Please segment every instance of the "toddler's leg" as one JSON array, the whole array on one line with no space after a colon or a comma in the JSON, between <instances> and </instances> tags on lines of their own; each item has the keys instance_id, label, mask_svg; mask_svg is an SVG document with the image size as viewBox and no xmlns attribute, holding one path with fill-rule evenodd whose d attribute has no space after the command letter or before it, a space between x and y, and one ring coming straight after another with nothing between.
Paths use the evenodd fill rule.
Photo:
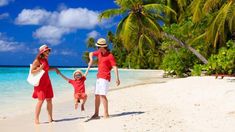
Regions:
<instances>
[{"instance_id":1,"label":"toddler's leg","mask_svg":"<svg viewBox=\"0 0 235 132\"><path fill-rule=\"evenodd\" d=\"M79 99L74 99L75 106L75 110L77 110L78 106L78 103Z\"/></svg>"},{"instance_id":2,"label":"toddler's leg","mask_svg":"<svg viewBox=\"0 0 235 132\"><path fill-rule=\"evenodd\" d=\"M84 106L87 99L87 96L85 96L85 97L82 101L81 107L81 111L84 111L85 110Z\"/></svg>"}]
</instances>

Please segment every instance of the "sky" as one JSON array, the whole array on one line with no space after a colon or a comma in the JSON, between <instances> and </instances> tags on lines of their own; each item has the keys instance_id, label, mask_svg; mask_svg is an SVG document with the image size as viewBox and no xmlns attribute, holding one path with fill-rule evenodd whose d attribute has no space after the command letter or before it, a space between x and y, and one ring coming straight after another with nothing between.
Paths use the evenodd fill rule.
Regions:
<instances>
[{"instance_id":1,"label":"sky","mask_svg":"<svg viewBox=\"0 0 235 132\"><path fill-rule=\"evenodd\" d=\"M101 37L106 37L108 31L114 32L118 23L118 18L105 19L99 22L97 18L100 13L105 10L118 7L113 0L0 0L0 66L5 65L11 65L28 66L34 60L39 48L42 44L47 44L52 50L49 59L49 64L52 66L87 66L82 58L83 52L95 50L93 49L87 49L86 44L86 40L90 37L97 39Z\"/></svg>"}]
</instances>

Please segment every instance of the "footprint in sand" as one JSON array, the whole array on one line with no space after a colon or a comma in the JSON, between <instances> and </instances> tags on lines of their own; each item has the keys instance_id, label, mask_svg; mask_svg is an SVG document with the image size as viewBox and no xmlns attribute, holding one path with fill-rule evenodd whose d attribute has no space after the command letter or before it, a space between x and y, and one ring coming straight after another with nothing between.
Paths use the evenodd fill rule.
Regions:
<instances>
[{"instance_id":1,"label":"footprint in sand","mask_svg":"<svg viewBox=\"0 0 235 132\"><path fill-rule=\"evenodd\" d=\"M231 112L226 113L231 116L235 117L235 111L231 111Z\"/></svg>"}]
</instances>

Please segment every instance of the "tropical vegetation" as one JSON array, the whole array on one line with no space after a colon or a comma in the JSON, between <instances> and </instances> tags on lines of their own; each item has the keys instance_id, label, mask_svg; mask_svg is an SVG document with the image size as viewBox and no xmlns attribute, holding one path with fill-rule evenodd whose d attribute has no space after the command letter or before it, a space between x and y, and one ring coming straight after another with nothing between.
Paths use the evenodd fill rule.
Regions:
<instances>
[{"instance_id":1,"label":"tropical vegetation","mask_svg":"<svg viewBox=\"0 0 235 132\"><path fill-rule=\"evenodd\" d=\"M207 74L235 74L235 26L235 0L114 0L118 8L112 9L108 9L102 12L99 17L100 20L107 19L118 16L120 20L115 33L107 32L107 39L109 42L112 52L116 57L119 67L126 68L160 69L164 69L168 75L186 76L189 75L200 75L201 71L206 71ZM94 47L94 38L90 38L88 41L88 47ZM83 59L87 60L87 53L84 53Z\"/></svg>"}]
</instances>

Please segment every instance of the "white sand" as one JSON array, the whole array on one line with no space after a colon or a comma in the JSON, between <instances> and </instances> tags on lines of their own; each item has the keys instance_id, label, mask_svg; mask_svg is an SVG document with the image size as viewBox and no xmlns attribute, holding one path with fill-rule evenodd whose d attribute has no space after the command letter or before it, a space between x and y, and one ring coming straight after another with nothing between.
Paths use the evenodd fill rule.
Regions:
<instances>
[{"instance_id":1,"label":"white sand","mask_svg":"<svg viewBox=\"0 0 235 132\"><path fill-rule=\"evenodd\" d=\"M71 101L60 104L54 103L54 118L58 121L53 123L45 123L35 126L33 123L33 113L12 118L7 119L0 121L0 132L26 131L35 132L83 132L81 131L90 132L98 131L107 132L142 132L146 131L157 132L235 132L235 78L216 79L213 77L190 77L179 79L167 80L163 83L147 84L110 91L108 95L110 112L110 118L108 119L88 120L94 110L93 106L86 106L86 112L83 113L73 110L73 102ZM43 107L40 121L47 121L47 117L45 109ZM92 104L94 98L90 95L88 104ZM101 111L100 115L102 116L103 112L102 105L101 106Z\"/></svg>"}]
</instances>

